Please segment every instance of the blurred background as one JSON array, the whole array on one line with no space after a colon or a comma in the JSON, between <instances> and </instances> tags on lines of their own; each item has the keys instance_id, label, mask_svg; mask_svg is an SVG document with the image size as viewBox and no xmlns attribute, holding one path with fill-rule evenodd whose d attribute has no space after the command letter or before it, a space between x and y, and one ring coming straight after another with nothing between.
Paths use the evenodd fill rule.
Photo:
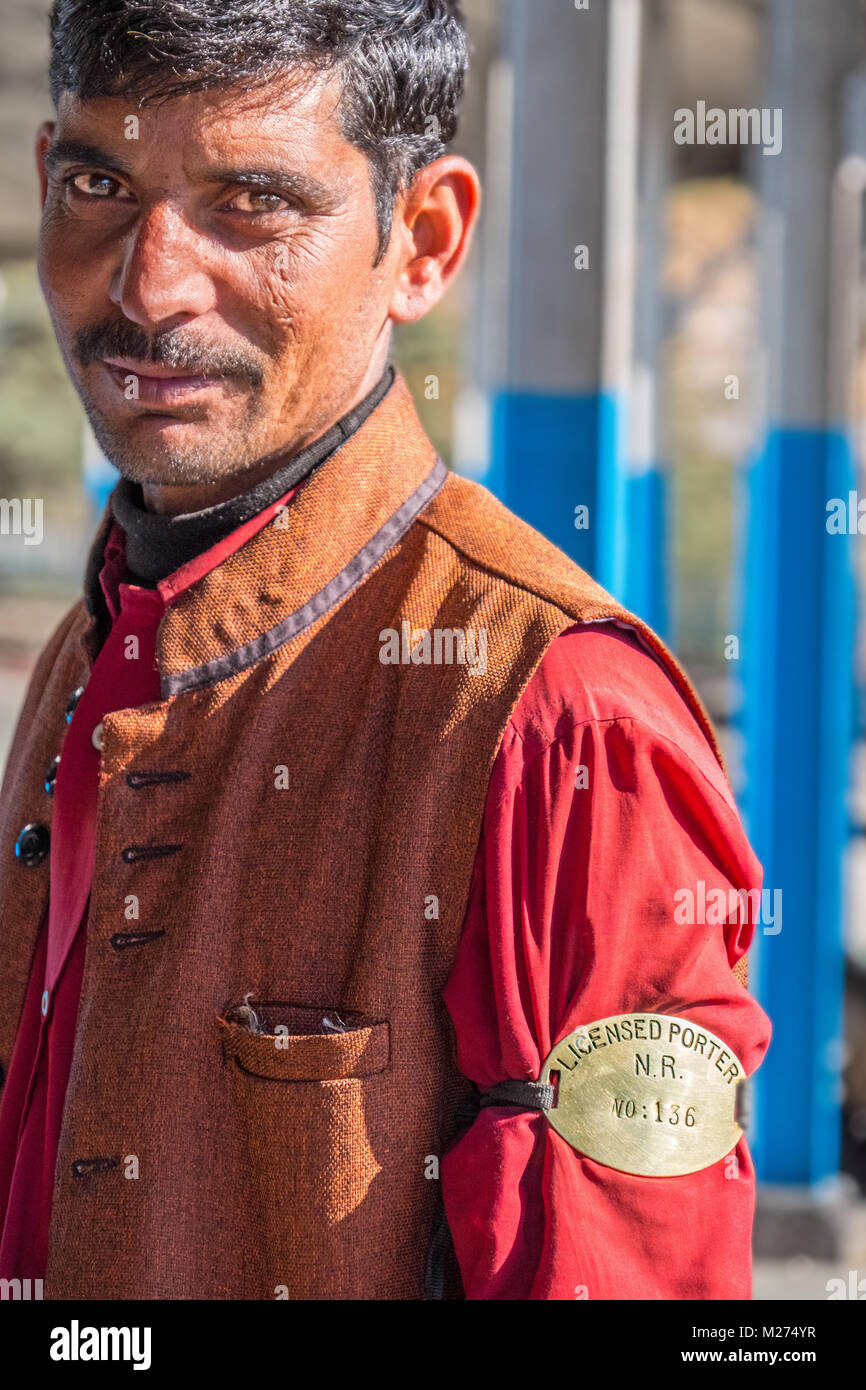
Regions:
<instances>
[{"instance_id":1,"label":"blurred background","mask_svg":"<svg viewBox=\"0 0 866 1390\"><path fill-rule=\"evenodd\" d=\"M450 466L482 481L660 631L690 671L722 733L730 774L765 874L771 908L756 932L751 981L774 1023L775 1039L756 1088L750 1137L759 1175L756 1297L866 1297L866 658L860 598L866 573L858 526L866 454L866 2L853 0L465 0L475 57L458 148L479 166L486 188L485 213L468 272L443 306L398 339L397 354L431 436ZM115 475L92 439L55 344L34 266L39 213L32 147L37 123L52 113L47 88L47 2L4 0L0 29L0 445L0 761L5 757L29 674L45 638L80 593L84 558ZM43 542L29 545L12 524L9 499L43 499Z\"/></svg>"}]
</instances>

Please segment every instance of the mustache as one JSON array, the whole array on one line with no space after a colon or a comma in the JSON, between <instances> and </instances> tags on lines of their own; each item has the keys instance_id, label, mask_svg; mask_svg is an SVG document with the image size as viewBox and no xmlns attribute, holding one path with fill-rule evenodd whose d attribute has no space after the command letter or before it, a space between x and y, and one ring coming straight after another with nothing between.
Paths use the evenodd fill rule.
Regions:
<instances>
[{"instance_id":1,"label":"mustache","mask_svg":"<svg viewBox=\"0 0 866 1390\"><path fill-rule=\"evenodd\" d=\"M254 390L262 390L265 374L261 364L242 349L234 347L211 347L184 338L179 330L171 330L149 337L132 323L106 322L99 325L78 330L75 339L76 357L83 368L106 357L125 357L194 374L224 376L245 382Z\"/></svg>"}]
</instances>

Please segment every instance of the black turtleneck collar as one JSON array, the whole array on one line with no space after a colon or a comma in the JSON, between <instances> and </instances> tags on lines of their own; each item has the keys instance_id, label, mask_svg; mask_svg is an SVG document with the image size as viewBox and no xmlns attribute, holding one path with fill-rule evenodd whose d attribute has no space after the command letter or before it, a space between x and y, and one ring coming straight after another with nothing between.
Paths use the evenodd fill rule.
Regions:
<instances>
[{"instance_id":1,"label":"black turtleneck collar","mask_svg":"<svg viewBox=\"0 0 866 1390\"><path fill-rule=\"evenodd\" d=\"M154 513L144 509L142 487L123 478L118 482L110 497L112 514L125 533L127 565L131 581L151 588L177 569L226 537L239 526L259 513L305 479L355 433L385 396L394 381L394 370L390 365L377 385L364 400L335 424L327 433L290 459L275 472L243 493L212 506L193 512L173 516Z\"/></svg>"}]
</instances>

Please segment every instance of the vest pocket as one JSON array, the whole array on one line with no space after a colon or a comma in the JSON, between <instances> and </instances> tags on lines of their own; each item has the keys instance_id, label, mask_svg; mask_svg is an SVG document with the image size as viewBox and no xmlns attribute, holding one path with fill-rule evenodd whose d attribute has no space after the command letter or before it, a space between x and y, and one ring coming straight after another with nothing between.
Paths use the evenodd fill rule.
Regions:
<instances>
[{"instance_id":1,"label":"vest pocket","mask_svg":"<svg viewBox=\"0 0 866 1390\"><path fill-rule=\"evenodd\" d=\"M250 1001L234 1010L237 1014L245 1013L266 1031L251 1031L249 1024L217 1016L225 1059L250 1075L283 1082L324 1081L366 1077L384 1071L390 1063L390 1032L388 1021L370 1019L358 1013L264 1001Z\"/></svg>"},{"instance_id":2,"label":"vest pocket","mask_svg":"<svg viewBox=\"0 0 866 1390\"><path fill-rule=\"evenodd\" d=\"M389 1118L395 1073L390 1064L390 1022L348 1012L248 1000L218 1019L223 1056L237 1124L224 1138L236 1147L234 1199L248 1228L244 1246L253 1263L249 1279L261 1298L319 1299L369 1297L372 1258L382 1252L383 1233L395 1229L389 1187L382 1170L391 1163ZM333 1024L344 1031L326 1031Z\"/></svg>"}]
</instances>

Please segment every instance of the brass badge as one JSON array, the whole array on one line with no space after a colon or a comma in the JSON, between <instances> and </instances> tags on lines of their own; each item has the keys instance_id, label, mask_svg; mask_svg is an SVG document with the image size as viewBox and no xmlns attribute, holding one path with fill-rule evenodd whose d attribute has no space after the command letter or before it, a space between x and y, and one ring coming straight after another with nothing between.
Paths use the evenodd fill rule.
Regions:
<instances>
[{"instance_id":1,"label":"brass badge","mask_svg":"<svg viewBox=\"0 0 866 1390\"><path fill-rule=\"evenodd\" d=\"M543 1112L552 1126L579 1152L600 1163L628 1173L650 1176L678 1176L698 1171L724 1158L743 1134L736 1117L736 1098L746 1071L728 1046L716 1035L680 1016L633 1012L609 1017L575 1030L556 1045L544 1063L540 1081L556 1086L556 1103Z\"/></svg>"}]
</instances>

